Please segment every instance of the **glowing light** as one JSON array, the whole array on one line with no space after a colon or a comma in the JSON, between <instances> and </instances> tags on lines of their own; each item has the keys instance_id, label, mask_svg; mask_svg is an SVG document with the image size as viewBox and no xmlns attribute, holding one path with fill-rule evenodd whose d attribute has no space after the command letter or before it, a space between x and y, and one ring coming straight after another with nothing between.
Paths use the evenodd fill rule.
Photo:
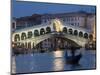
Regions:
<instances>
[{"instance_id":1,"label":"glowing light","mask_svg":"<svg viewBox=\"0 0 100 75\"><path fill-rule=\"evenodd\" d=\"M53 53L54 57L62 57L63 56L63 52L61 51L60 51L59 47L55 53L54 51L54 55Z\"/></svg>"},{"instance_id":2,"label":"glowing light","mask_svg":"<svg viewBox=\"0 0 100 75\"><path fill-rule=\"evenodd\" d=\"M56 71L61 70L65 69L64 68L64 63L63 59L62 59L58 58L60 59L55 59L53 63L54 63L53 69Z\"/></svg>"},{"instance_id":3,"label":"glowing light","mask_svg":"<svg viewBox=\"0 0 100 75\"><path fill-rule=\"evenodd\" d=\"M55 31L60 32L62 31L62 27L63 27L59 19L55 19L54 22Z\"/></svg>"}]
</instances>

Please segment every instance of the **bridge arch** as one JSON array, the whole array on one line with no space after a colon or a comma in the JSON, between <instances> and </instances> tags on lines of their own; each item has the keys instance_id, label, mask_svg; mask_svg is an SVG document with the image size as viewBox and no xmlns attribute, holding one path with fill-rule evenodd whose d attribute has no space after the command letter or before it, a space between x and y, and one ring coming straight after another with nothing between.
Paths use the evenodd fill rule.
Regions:
<instances>
[{"instance_id":1,"label":"bridge arch","mask_svg":"<svg viewBox=\"0 0 100 75\"><path fill-rule=\"evenodd\" d=\"M74 37L73 39L68 36L69 37L65 36L67 37L62 36L64 37L61 36L60 38L64 38L62 39L66 41L70 44L71 42L71 45L77 46L81 46L81 47L85 45L84 41L83 40L81 41L78 40L80 39L74 40ZM37 40L40 42L38 42L33 46L37 47L39 44L47 39L51 38L55 38L51 36L51 37L44 38L40 40ZM72 34L72 36L73 36L73 35ZM58 36L58 38L59 38L59 37ZM86 42L87 42L87 41L86 40Z\"/></svg>"},{"instance_id":2,"label":"bridge arch","mask_svg":"<svg viewBox=\"0 0 100 75\"><path fill-rule=\"evenodd\" d=\"M50 33L51 32L51 28L50 27L46 27L46 33Z\"/></svg>"},{"instance_id":3,"label":"bridge arch","mask_svg":"<svg viewBox=\"0 0 100 75\"><path fill-rule=\"evenodd\" d=\"M67 27L63 27L63 32L66 33L67 33Z\"/></svg>"},{"instance_id":4,"label":"bridge arch","mask_svg":"<svg viewBox=\"0 0 100 75\"><path fill-rule=\"evenodd\" d=\"M81 38L77 36L66 34L62 34L62 36L57 36L60 34L47 34L40 36L37 38L33 40L35 40L34 45L35 46L42 41L46 39L54 37L65 38L70 40L74 42L80 46L84 46L88 41L88 40L82 37L83 38Z\"/></svg>"},{"instance_id":5,"label":"bridge arch","mask_svg":"<svg viewBox=\"0 0 100 75\"><path fill-rule=\"evenodd\" d=\"M32 31L28 31L27 35L28 33L28 38L31 38L33 35Z\"/></svg>"},{"instance_id":6,"label":"bridge arch","mask_svg":"<svg viewBox=\"0 0 100 75\"><path fill-rule=\"evenodd\" d=\"M46 33L44 28L41 28L40 31L40 35L44 35Z\"/></svg>"},{"instance_id":7,"label":"bridge arch","mask_svg":"<svg viewBox=\"0 0 100 75\"><path fill-rule=\"evenodd\" d=\"M79 37L83 37L83 32L81 30L79 33Z\"/></svg>"},{"instance_id":8,"label":"bridge arch","mask_svg":"<svg viewBox=\"0 0 100 75\"><path fill-rule=\"evenodd\" d=\"M74 30L74 35L77 36L78 34L78 30Z\"/></svg>"},{"instance_id":9,"label":"bridge arch","mask_svg":"<svg viewBox=\"0 0 100 75\"><path fill-rule=\"evenodd\" d=\"M14 41L20 41L20 35L19 34L15 34L14 39Z\"/></svg>"},{"instance_id":10,"label":"bridge arch","mask_svg":"<svg viewBox=\"0 0 100 75\"><path fill-rule=\"evenodd\" d=\"M71 28L69 28L69 34L73 34L73 29Z\"/></svg>"},{"instance_id":11,"label":"bridge arch","mask_svg":"<svg viewBox=\"0 0 100 75\"><path fill-rule=\"evenodd\" d=\"M21 35L21 40L25 40L27 37L25 32L22 32Z\"/></svg>"},{"instance_id":12,"label":"bridge arch","mask_svg":"<svg viewBox=\"0 0 100 75\"><path fill-rule=\"evenodd\" d=\"M34 30L34 34L35 38L37 36L39 36L39 31L38 30Z\"/></svg>"},{"instance_id":13,"label":"bridge arch","mask_svg":"<svg viewBox=\"0 0 100 75\"><path fill-rule=\"evenodd\" d=\"M84 33L84 38L88 39L88 33Z\"/></svg>"}]
</instances>

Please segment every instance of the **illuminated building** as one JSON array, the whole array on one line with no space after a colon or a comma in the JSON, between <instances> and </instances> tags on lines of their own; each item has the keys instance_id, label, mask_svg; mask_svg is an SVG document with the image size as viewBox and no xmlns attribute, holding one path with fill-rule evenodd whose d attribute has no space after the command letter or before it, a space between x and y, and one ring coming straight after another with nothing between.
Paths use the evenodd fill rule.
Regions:
<instances>
[{"instance_id":1,"label":"illuminated building","mask_svg":"<svg viewBox=\"0 0 100 75\"><path fill-rule=\"evenodd\" d=\"M69 25L79 27L86 28L90 30L92 33L93 31L93 24L95 23L93 23L95 20L95 15L96 17L95 13L88 13L81 11L80 12L76 12L66 13L62 13L50 14L46 14L38 15L40 14L35 14L31 16L29 16L17 18L16 19L15 21L16 21L16 23L15 26L16 24L16 29L20 29L33 26L35 25L39 25L43 23L48 24L50 24L52 19L56 19L56 18L60 20L60 22L61 20L64 25ZM13 23L11 24L14 24L15 22Z\"/></svg>"}]
</instances>

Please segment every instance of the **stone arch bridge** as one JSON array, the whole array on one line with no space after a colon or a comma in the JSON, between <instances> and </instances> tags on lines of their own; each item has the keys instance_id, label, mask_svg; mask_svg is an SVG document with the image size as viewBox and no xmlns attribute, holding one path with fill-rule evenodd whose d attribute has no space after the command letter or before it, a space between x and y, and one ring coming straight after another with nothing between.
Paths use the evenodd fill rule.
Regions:
<instances>
[{"instance_id":1,"label":"stone arch bridge","mask_svg":"<svg viewBox=\"0 0 100 75\"><path fill-rule=\"evenodd\" d=\"M55 37L55 34L57 34L61 33L62 35L59 37L63 37L73 41L74 42L80 46L85 46L85 45L88 41L90 36L92 36L92 34L87 30L83 28L71 26L69 25L64 24L59 20L56 19L52 20L51 24L45 24L47 23L35 26L22 29L18 30L15 30L12 34L12 42L17 43L20 45L20 44L24 44L24 46L26 42L27 43L31 45L31 49L34 45L35 46L42 41L49 38Z\"/></svg>"}]
</instances>

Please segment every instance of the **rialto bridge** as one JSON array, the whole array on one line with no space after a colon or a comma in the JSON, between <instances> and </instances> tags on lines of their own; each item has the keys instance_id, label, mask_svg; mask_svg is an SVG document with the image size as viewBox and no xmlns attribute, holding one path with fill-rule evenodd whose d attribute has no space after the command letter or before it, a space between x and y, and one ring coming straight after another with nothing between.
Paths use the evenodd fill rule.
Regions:
<instances>
[{"instance_id":1,"label":"rialto bridge","mask_svg":"<svg viewBox=\"0 0 100 75\"><path fill-rule=\"evenodd\" d=\"M87 44L90 36L91 37L92 35L89 31L83 28L81 28L77 27L64 24L58 19L55 19L51 21L51 24L47 24L47 23L39 25L38 25L31 27L24 28L19 30L15 30L12 34L12 42L17 44L20 45L22 44L26 46L27 45L29 46L30 44L30 48L33 48L34 47L42 41L44 41L46 39L55 37L59 36L60 37L66 38L74 42L78 45L81 46L85 46L86 42Z\"/></svg>"}]
</instances>

